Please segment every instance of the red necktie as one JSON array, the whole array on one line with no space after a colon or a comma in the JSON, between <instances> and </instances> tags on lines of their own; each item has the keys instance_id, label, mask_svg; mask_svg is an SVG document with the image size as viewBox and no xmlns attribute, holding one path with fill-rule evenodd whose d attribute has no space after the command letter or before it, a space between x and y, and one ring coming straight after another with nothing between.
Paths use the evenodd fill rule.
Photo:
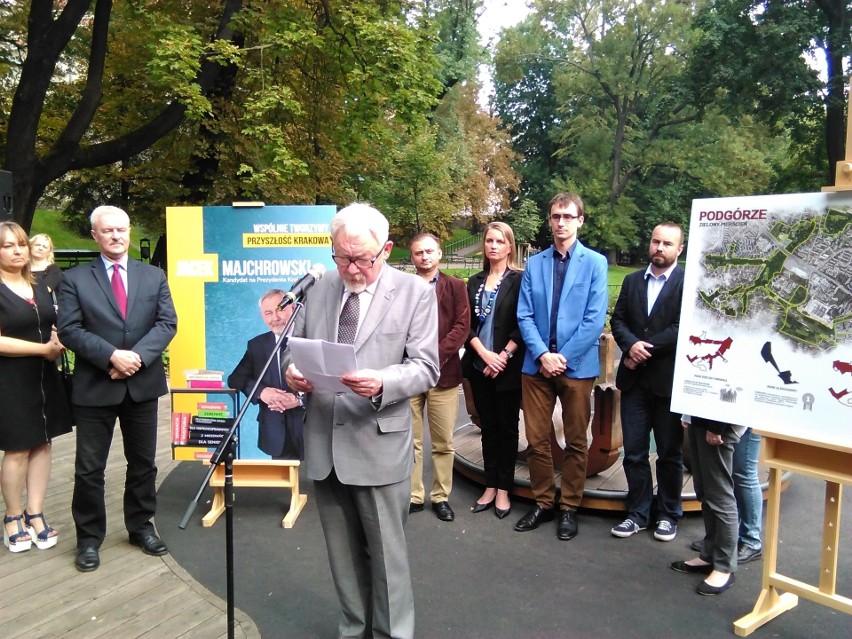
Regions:
<instances>
[{"instance_id":1,"label":"red necktie","mask_svg":"<svg viewBox=\"0 0 852 639\"><path fill-rule=\"evenodd\" d=\"M124 284L120 272L121 267L117 264L114 264L111 280L111 284L120 313L125 319L127 312L127 296Z\"/></svg>"}]
</instances>

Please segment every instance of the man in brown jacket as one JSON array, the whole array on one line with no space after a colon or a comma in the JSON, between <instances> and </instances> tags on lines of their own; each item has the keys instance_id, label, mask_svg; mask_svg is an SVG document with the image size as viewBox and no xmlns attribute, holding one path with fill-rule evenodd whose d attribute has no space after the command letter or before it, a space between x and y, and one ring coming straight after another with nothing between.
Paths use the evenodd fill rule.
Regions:
<instances>
[{"instance_id":1,"label":"man in brown jacket","mask_svg":"<svg viewBox=\"0 0 852 639\"><path fill-rule=\"evenodd\" d=\"M430 233L420 233L410 241L411 259L419 276L435 288L438 306L440 378L436 387L410 399L413 421L415 463L411 483L410 513L423 511L425 494L423 482L423 416L425 407L430 431L433 468L433 481L430 497L432 509L438 518L447 522L454 521L454 513L448 502L452 486L454 452L453 433L457 417L459 397L458 387L462 379L459 351L468 335L470 320L466 288L462 280L440 273L439 265L442 255L438 238Z\"/></svg>"}]
</instances>

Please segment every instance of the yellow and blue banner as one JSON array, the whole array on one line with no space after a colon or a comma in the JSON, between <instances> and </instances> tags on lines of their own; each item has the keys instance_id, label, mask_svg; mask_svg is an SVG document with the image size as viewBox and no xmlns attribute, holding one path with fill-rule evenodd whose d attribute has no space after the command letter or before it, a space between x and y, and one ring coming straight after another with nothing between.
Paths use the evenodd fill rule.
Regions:
<instances>
[{"instance_id":1,"label":"yellow and blue banner","mask_svg":"<svg viewBox=\"0 0 852 639\"><path fill-rule=\"evenodd\" d=\"M331 255L330 220L336 212L335 206L258 206L202 206L168 207L167 214L168 279L178 316L178 332L170 347L170 383L172 388L186 388L185 369L223 370L225 380L244 354L248 340L268 330L261 318L257 301L269 289L278 288L286 291L316 263L322 263L329 269L334 267ZM257 446L256 406L250 406L240 426L239 455L240 459L269 459ZM175 395L173 411L193 412L197 403L205 399L203 394ZM210 392L210 400L225 401Z\"/></svg>"}]
</instances>

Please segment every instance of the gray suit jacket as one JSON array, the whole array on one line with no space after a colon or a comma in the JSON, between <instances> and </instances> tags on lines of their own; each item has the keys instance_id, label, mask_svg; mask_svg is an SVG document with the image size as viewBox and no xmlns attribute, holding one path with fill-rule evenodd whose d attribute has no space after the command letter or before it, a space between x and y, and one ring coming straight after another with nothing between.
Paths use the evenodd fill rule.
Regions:
<instances>
[{"instance_id":1,"label":"gray suit jacket","mask_svg":"<svg viewBox=\"0 0 852 639\"><path fill-rule=\"evenodd\" d=\"M168 392L161 354L177 332L177 318L165 275L161 269L130 259L127 266L128 295L126 320L119 312L103 260L99 257L89 263L78 266L65 272L59 291L58 333L63 344L76 354L72 402L82 406L110 406L120 404L128 391L133 401L153 400ZM113 380L109 378L110 358L115 349L135 351L141 358L143 366L137 373L124 380Z\"/></svg>"},{"instance_id":2,"label":"gray suit jacket","mask_svg":"<svg viewBox=\"0 0 852 639\"><path fill-rule=\"evenodd\" d=\"M327 479L333 467L343 485L380 486L402 481L410 477L413 465L411 412L408 399L434 387L439 379L437 302L433 288L417 276L403 273L385 264L379 277L375 294L354 343L359 368L379 370L383 379L383 392L377 401L350 393L342 394L316 390L308 396L304 432L307 472L311 480ZM293 335L336 342L340 305L344 288L339 274L332 270L314 286L297 318Z\"/></svg>"}]
</instances>

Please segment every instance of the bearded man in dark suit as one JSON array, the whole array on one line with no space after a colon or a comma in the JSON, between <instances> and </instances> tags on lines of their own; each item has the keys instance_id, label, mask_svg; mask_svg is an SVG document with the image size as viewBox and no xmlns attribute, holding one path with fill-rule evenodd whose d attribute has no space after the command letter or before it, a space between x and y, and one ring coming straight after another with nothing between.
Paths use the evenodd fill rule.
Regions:
<instances>
[{"instance_id":1,"label":"bearded man in dark suit","mask_svg":"<svg viewBox=\"0 0 852 639\"><path fill-rule=\"evenodd\" d=\"M161 269L128 258L130 223L128 215L118 207L100 206L91 213L92 234L102 254L90 263L78 266L66 272L60 287L58 329L61 342L76 354L72 398L76 427L75 481L72 508L77 534L76 569L85 572L97 569L100 563L98 550L106 534L106 512L104 500L104 474L116 420L121 428L127 468L124 496L124 520L131 544L140 547L146 554L158 556L168 553L166 546L156 534L152 520L156 510L156 474L157 400L168 391L161 354L177 332L177 318L165 275Z\"/></svg>"},{"instance_id":2,"label":"bearded man in dark suit","mask_svg":"<svg viewBox=\"0 0 852 639\"><path fill-rule=\"evenodd\" d=\"M653 229L649 251L650 265L644 270L634 272L625 278L611 320L612 333L623 354L616 376L616 384L621 392L621 415L624 451L623 468L628 482L627 519L610 530L613 536L626 539L656 521L654 536L659 541L672 541L677 533L677 523L682 514L682 452L683 432L679 414L672 413L670 409L684 273L676 261L683 248L683 231L677 224L663 223ZM650 437L653 431L657 452L657 496L653 496L653 483L649 459Z\"/></svg>"}]
</instances>

